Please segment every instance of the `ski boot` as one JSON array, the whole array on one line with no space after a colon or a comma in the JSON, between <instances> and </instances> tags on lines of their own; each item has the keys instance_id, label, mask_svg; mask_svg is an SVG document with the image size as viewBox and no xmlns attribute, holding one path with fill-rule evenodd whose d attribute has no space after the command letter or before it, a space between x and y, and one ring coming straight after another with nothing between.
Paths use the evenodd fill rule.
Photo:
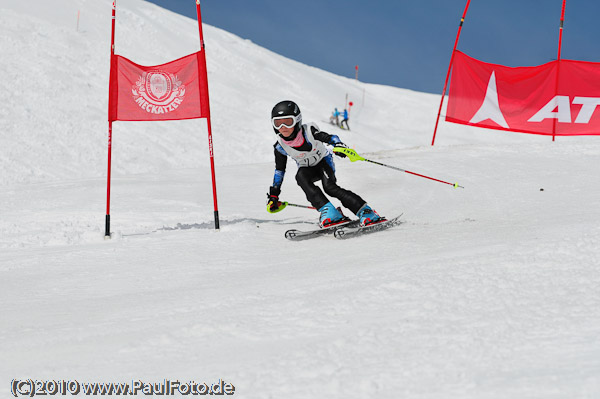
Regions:
<instances>
[{"instance_id":1,"label":"ski boot","mask_svg":"<svg viewBox=\"0 0 600 399\"><path fill-rule=\"evenodd\" d=\"M339 209L334 207L334 205L330 201L319 209L319 211L321 214L319 224L321 228L326 228L331 226L337 224L345 219L344 215L343 215Z\"/></svg>"},{"instance_id":2,"label":"ski boot","mask_svg":"<svg viewBox=\"0 0 600 399\"><path fill-rule=\"evenodd\" d=\"M365 204L360 209L357 213L357 216L360 220L360 226L364 226L378 222L381 218L369 205Z\"/></svg>"}]
</instances>

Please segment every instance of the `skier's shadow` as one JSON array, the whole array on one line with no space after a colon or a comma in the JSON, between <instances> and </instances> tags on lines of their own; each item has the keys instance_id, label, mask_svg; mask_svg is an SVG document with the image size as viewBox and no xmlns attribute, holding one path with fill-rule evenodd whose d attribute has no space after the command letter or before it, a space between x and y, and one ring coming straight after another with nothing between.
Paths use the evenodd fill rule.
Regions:
<instances>
[{"instance_id":1,"label":"skier's shadow","mask_svg":"<svg viewBox=\"0 0 600 399\"><path fill-rule=\"evenodd\" d=\"M243 223L252 223L258 226L264 224L290 225L305 224L313 225L316 223L303 220L294 219L282 220L259 219L253 218L239 218L241 219L223 220L219 222L219 226L226 226L235 225ZM192 230L196 229L203 230L201 229L212 230L215 228L214 222L194 223L189 224L179 223L175 227L163 226L162 228L158 228L157 231Z\"/></svg>"},{"instance_id":2,"label":"skier's shadow","mask_svg":"<svg viewBox=\"0 0 600 399\"><path fill-rule=\"evenodd\" d=\"M225 220L221 220L219 223L220 227L225 226L230 226L245 223L255 224L257 228L264 224L267 225L306 225L304 224L314 225L315 223L304 220L300 220L296 218L291 219L279 220L248 218L239 218L241 219ZM164 226L151 231L122 234L123 237L142 236L164 231L193 230L215 230L214 220L209 222L195 223L178 223L174 226Z\"/></svg>"}]
</instances>

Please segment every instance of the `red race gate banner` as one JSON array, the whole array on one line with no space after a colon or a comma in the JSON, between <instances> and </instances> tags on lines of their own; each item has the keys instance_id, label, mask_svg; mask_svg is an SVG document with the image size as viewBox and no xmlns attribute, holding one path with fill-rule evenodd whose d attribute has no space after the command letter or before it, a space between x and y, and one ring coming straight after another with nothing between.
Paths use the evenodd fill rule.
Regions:
<instances>
[{"instance_id":1,"label":"red race gate banner","mask_svg":"<svg viewBox=\"0 0 600 399\"><path fill-rule=\"evenodd\" d=\"M450 122L503 130L546 135L600 135L600 110L596 113L596 109L600 104L600 63L566 60L553 61L539 66L515 68L481 62L456 50L452 71L446 120Z\"/></svg>"},{"instance_id":2,"label":"red race gate banner","mask_svg":"<svg viewBox=\"0 0 600 399\"><path fill-rule=\"evenodd\" d=\"M111 72L109 94L109 121L138 121L175 120L207 117L209 113L207 82L203 78L207 74L200 69L205 67L204 52L200 51L162 65L146 67L136 64L124 57L117 55L113 56Z\"/></svg>"}]
</instances>

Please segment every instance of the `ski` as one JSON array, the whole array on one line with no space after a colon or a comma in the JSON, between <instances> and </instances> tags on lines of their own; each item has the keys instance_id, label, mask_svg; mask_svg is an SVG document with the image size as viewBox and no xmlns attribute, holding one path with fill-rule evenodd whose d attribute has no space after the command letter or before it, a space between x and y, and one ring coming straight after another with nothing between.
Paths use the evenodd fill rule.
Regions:
<instances>
[{"instance_id":1,"label":"ski","mask_svg":"<svg viewBox=\"0 0 600 399\"><path fill-rule=\"evenodd\" d=\"M349 218L346 218L341 221L333 225L329 226L325 228L320 228L312 230L303 231L294 229L289 230L285 232L285 238L289 240L296 241L300 241L318 237L324 235L330 234L343 227L353 227L359 225L359 220L353 220Z\"/></svg>"},{"instance_id":2,"label":"ski","mask_svg":"<svg viewBox=\"0 0 600 399\"><path fill-rule=\"evenodd\" d=\"M366 226L362 226L358 225L350 226L346 225L339 228L334 231L334 237L338 239L345 239L355 237L362 235L387 229L394 226L401 224L402 222L399 218L403 215L401 214L391 219L385 219Z\"/></svg>"}]
</instances>

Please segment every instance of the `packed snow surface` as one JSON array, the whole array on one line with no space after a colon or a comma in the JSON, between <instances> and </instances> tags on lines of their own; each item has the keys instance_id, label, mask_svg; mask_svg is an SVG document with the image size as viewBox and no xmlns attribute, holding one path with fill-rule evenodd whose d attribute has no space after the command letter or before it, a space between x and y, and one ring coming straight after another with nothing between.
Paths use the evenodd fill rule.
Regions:
<instances>
[{"instance_id":1,"label":"packed snow surface","mask_svg":"<svg viewBox=\"0 0 600 399\"><path fill-rule=\"evenodd\" d=\"M35 2L0 2L0 73L3 78L3 105L0 109L0 359L0 396L9 398L12 379L40 379L115 382L179 380L213 383L221 379L234 385L237 398L600 398L600 195L599 174L600 144L595 137L557 138L491 131L441 123L435 146L430 145L440 97L356 81L289 60L227 32L205 25L219 212L222 229L215 232L206 122L202 120L154 123L114 123L111 208L113 239L104 240L107 162L107 105L112 1L62 0ZM328 237L296 243L283 239L285 230L315 228L316 211L289 207L277 215L265 212L266 193L272 181L274 133L269 120L271 106L284 98L299 102L305 122L315 122L367 158L460 185L462 189L368 163L336 159L338 183L362 195L382 216L403 213L404 224L386 231L343 241ZM197 22L139 0L118 0L115 52L143 65L158 65L196 51L199 47ZM290 160L281 199L306 205L306 199L294 180L295 167ZM347 97L352 104L349 132L327 123L333 107L342 108Z\"/></svg>"}]
</instances>

